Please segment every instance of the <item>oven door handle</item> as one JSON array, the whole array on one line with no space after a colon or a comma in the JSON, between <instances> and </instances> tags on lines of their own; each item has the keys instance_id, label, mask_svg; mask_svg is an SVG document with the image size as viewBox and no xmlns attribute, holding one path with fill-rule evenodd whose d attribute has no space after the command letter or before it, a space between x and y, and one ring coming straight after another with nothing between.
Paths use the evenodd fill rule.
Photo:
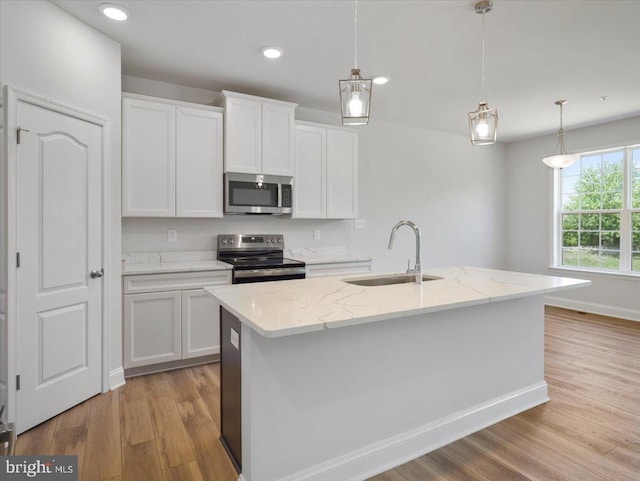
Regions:
<instances>
[{"instance_id":1,"label":"oven door handle","mask_svg":"<svg viewBox=\"0 0 640 481\"><path fill-rule=\"evenodd\" d=\"M234 271L234 278L245 278L252 277L257 278L270 277L274 277L286 275L306 274L306 267L300 267L296 268L283 268L263 269L241 270Z\"/></svg>"}]
</instances>

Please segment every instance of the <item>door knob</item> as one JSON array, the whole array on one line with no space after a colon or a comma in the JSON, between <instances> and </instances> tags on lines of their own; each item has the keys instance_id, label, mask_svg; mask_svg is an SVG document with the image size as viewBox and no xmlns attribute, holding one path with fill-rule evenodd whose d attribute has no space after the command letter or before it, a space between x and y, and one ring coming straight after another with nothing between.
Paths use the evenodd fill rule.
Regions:
<instances>
[{"instance_id":1,"label":"door knob","mask_svg":"<svg viewBox=\"0 0 640 481\"><path fill-rule=\"evenodd\" d=\"M93 279L100 278L104 276L104 269L102 268L98 269L93 269L90 273L91 278Z\"/></svg>"}]
</instances>

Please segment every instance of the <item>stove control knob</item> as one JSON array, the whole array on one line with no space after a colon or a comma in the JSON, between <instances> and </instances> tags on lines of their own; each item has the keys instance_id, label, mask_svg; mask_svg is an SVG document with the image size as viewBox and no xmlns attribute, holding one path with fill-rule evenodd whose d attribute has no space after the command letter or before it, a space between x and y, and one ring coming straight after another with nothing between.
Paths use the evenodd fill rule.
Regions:
<instances>
[{"instance_id":1,"label":"stove control knob","mask_svg":"<svg viewBox=\"0 0 640 481\"><path fill-rule=\"evenodd\" d=\"M229 243L233 244L235 242L234 238L230 238L229 241Z\"/></svg>"},{"instance_id":2,"label":"stove control knob","mask_svg":"<svg viewBox=\"0 0 640 481\"><path fill-rule=\"evenodd\" d=\"M265 240L266 243L270 243L271 241L271 239L267 238Z\"/></svg>"},{"instance_id":3,"label":"stove control knob","mask_svg":"<svg viewBox=\"0 0 640 481\"><path fill-rule=\"evenodd\" d=\"M222 244L227 244L228 242L229 241L225 238L222 239Z\"/></svg>"},{"instance_id":4,"label":"stove control knob","mask_svg":"<svg viewBox=\"0 0 640 481\"><path fill-rule=\"evenodd\" d=\"M281 244L283 242L282 238L278 238L277 241L277 242Z\"/></svg>"}]
</instances>

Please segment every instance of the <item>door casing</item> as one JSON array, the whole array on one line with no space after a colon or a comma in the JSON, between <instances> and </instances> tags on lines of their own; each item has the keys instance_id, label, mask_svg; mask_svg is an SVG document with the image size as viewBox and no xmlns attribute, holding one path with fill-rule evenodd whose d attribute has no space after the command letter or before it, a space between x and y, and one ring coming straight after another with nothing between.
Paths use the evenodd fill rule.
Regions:
<instances>
[{"instance_id":1,"label":"door casing","mask_svg":"<svg viewBox=\"0 0 640 481\"><path fill-rule=\"evenodd\" d=\"M7 286L6 299L8 364L7 369L7 418L10 423L16 420L16 386L17 336L17 274L16 257L18 250L16 235L17 227L17 103L21 101L95 124L101 128L102 146L102 264L105 268L105 280L102 284L102 355L101 384L103 393L110 389L109 383L110 365L110 325L109 321L112 317L110 279L112 275L120 275L120 272L109 272L112 265L111 240L111 216L110 212L111 202L111 125L109 120L81 109L8 85L4 85L4 144L6 151L2 153L7 163L6 207L7 231Z\"/></svg>"}]
</instances>

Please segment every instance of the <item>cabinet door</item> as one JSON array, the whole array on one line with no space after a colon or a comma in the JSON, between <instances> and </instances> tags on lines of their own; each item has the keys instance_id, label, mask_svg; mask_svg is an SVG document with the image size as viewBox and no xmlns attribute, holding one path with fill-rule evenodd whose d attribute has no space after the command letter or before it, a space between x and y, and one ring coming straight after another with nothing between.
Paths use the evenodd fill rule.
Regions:
<instances>
[{"instance_id":1,"label":"cabinet door","mask_svg":"<svg viewBox=\"0 0 640 481\"><path fill-rule=\"evenodd\" d=\"M357 133L349 132L341 130L327 129L327 218L355 218L357 214L357 166L358 156Z\"/></svg>"},{"instance_id":2,"label":"cabinet door","mask_svg":"<svg viewBox=\"0 0 640 481\"><path fill-rule=\"evenodd\" d=\"M266 174L288 176L294 176L295 134L294 107L268 102L264 102L262 106L262 172Z\"/></svg>"},{"instance_id":3,"label":"cabinet door","mask_svg":"<svg viewBox=\"0 0 640 481\"><path fill-rule=\"evenodd\" d=\"M124 295L124 367L129 368L170 361L179 360L181 356L181 291L171 291L155 293Z\"/></svg>"},{"instance_id":4,"label":"cabinet door","mask_svg":"<svg viewBox=\"0 0 640 481\"><path fill-rule=\"evenodd\" d=\"M326 218L326 128L303 125L296 125L295 175L293 188L294 190L293 217L300 218Z\"/></svg>"},{"instance_id":5,"label":"cabinet door","mask_svg":"<svg viewBox=\"0 0 640 481\"><path fill-rule=\"evenodd\" d=\"M137 99L123 98L123 131L122 144L123 148L122 169L122 212L122 216L167 217L175 217L175 107L164 103Z\"/></svg>"},{"instance_id":6,"label":"cabinet door","mask_svg":"<svg viewBox=\"0 0 640 481\"><path fill-rule=\"evenodd\" d=\"M261 137L261 102L250 99L227 97L225 108L225 125L224 168L225 172L253 173L257 174L261 173L261 154L262 150Z\"/></svg>"},{"instance_id":7,"label":"cabinet door","mask_svg":"<svg viewBox=\"0 0 640 481\"><path fill-rule=\"evenodd\" d=\"M177 128L176 141L177 158L176 163L176 216L181 217L222 217L223 182L222 171L222 138L223 118L222 113L203 109L178 106L176 112L176 124Z\"/></svg>"},{"instance_id":8,"label":"cabinet door","mask_svg":"<svg viewBox=\"0 0 640 481\"><path fill-rule=\"evenodd\" d=\"M182 359L220 353L219 329L219 306L215 299L203 289L182 291Z\"/></svg>"}]
</instances>

